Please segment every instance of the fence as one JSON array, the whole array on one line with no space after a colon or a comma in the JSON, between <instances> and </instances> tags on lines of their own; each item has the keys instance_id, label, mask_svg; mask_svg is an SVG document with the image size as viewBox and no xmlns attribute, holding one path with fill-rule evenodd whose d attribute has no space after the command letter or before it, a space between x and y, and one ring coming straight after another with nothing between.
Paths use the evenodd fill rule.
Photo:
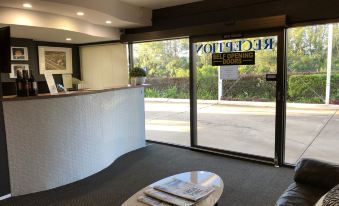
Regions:
<instances>
[{"instance_id":1,"label":"fence","mask_svg":"<svg viewBox=\"0 0 339 206\"><path fill-rule=\"evenodd\" d=\"M223 81L223 90L222 99L224 100L237 101L275 101L275 82L267 82L264 75L241 75L238 80L227 81ZM288 102L307 103L324 103L326 90L326 74L319 73L317 74L291 74L288 78ZM147 88L145 93L146 97L161 98L172 98L189 99L189 77L183 77L181 78L148 78L147 83L152 85L152 88ZM207 77L199 76L197 80L197 95L198 99L213 100L217 100L218 88L218 76L213 76ZM330 98L332 104L339 104L339 74L333 74L331 79L331 93Z\"/></svg>"}]
</instances>

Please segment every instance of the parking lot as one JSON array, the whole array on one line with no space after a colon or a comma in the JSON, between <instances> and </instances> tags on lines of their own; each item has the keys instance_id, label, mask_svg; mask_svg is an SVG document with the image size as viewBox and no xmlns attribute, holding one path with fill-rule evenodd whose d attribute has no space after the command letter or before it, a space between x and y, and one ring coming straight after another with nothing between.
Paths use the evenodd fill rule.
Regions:
<instances>
[{"instance_id":1,"label":"parking lot","mask_svg":"<svg viewBox=\"0 0 339 206\"><path fill-rule=\"evenodd\" d=\"M269 157L274 157L275 125L275 103L247 102L238 102L198 101L198 145L214 148ZM285 159L287 163L294 163L299 159L303 157L311 157L339 163L339 107L335 105L288 104L286 124L286 152ZM189 104L188 100L160 99L145 99L146 121L146 139L176 144L189 146L190 142Z\"/></svg>"}]
</instances>

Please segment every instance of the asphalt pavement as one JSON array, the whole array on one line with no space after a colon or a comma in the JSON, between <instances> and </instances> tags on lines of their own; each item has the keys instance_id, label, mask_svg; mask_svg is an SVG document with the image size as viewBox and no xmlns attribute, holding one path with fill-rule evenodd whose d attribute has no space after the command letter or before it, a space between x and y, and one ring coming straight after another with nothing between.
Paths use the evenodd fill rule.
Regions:
<instances>
[{"instance_id":1,"label":"asphalt pavement","mask_svg":"<svg viewBox=\"0 0 339 206\"><path fill-rule=\"evenodd\" d=\"M275 103L247 102L236 102L198 101L198 145L225 150L234 151L268 157L274 157L275 127ZM303 157L311 157L328 161L339 163L339 107L331 105L289 104L287 108L286 131L286 154L285 159L287 163L294 163ZM190 145L190 134L189 113L190 109L188 100L154 99L145 99L146 123L146 139L188 146Z\"/></svg>"}]
</instances>

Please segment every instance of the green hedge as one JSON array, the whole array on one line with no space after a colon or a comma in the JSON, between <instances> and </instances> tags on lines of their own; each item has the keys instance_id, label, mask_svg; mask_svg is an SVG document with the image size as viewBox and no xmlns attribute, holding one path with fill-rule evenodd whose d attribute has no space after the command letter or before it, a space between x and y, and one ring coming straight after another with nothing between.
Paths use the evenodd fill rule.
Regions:
<instances>
[{"instance_id":1,"label":"green hedge","mask_svg":"<svg viewBox=\"0 0 339 206\"><path fill-rule=\"evenodd\" d=\"M275 101L275 82L267 82L264 75L242 75L241 78L235 81L223 81L223 95L222 99L226 100L251 101ZM295 74L288 77L288 102L311 103L324 103L326 83L326 74ZM189 99L189 80L186 76L182 78L151 78L147 80L147 83L151 84L152 88L147 88L145 93L146 97L165 98L174 98ZM197 79L197 93L198 99L217 100L218 80L217 76L208 76L210 77L199 76ZM339 74L333 74L331 81L331 99L332 103L339 103Z\"/></svg>"},{"instance_id":2,"label":"green hedge","mask_svg":"<svg viewBox=\"0 0 339 206\"><path fill-rule=\"evenodd\" d=\"M309 74L307 75L303 74L298 75L291 75L288 80L288 100L293 102L316 103L324 103L326 92L326 74ZM331 93L330 98L333 102L339 99L339 74L335 74L331 76Z\"/></svg>"},{"instance_id":3,"label":"green hedge","mask_svg":"<svg viewBox=\"0 0 339 206\"><path fill-rule=\"evenodd\" d=\"M239 80L233 81L224 81L223 86L223 99L227 100L252 101L273 101L275 97L275 82L268 82L265 80L265 76L261 75L243 75Z\"/></svg>"}]
</instances>

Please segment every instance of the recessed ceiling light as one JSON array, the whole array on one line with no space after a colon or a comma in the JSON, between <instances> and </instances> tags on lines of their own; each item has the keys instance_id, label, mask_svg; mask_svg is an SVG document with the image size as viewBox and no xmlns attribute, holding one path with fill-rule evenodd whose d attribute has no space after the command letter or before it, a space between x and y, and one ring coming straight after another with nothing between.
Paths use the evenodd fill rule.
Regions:
<instances>
[{"instance_id":1,"label":"recessed ceiling light","mask_svg":"<svg viewBox=\"0 0 339 206\"><path fill-rule=\"evenodd\" d=\"M111 24L112 23L109 19L108 21L107 19L106 24Z\"/></svg>"},{"instance_id":2,"label":"recessed ceiling light","mask_svg":"<svg viewBox=\"0 0 339 206\"><path fill-rule=\"evenodd\" d=\"M73 39L69 38L66 38L67 41L71 41Z\"/></svg>"},{"instance_id":3,"label":"recessed ceiling light","mask_svg":"<svg viewBox=\"0 0 339 206\"><path fill-rule=\"evenodd\" d=\"M83 16L84 14L84 13L80 11L78 12L77 13L78 16Z\"/></svg>"},{"instance_id":4,"label":"recessed ceiling light","mask_svg":"<svg viewBox=\"0 0 339 206\"><path fill-rule=\"evenodd\" d=\"M24 3L23 6L25 8L32 8L32 5L29 3Z\"/></svg>"}]
</instances>

